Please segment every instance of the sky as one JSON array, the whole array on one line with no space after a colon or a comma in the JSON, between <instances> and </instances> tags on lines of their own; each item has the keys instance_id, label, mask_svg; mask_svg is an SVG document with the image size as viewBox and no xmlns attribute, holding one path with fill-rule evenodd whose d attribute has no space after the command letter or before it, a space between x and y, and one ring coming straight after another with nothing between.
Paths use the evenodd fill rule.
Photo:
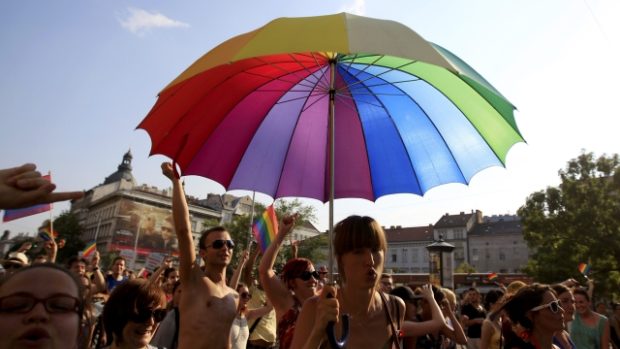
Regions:
<instances>
[{"instance_id":1,"label":"sky","mask_svg":"<svg viewBox=\"0 0 620 349\"><path fill-rule=\"evenodd\" d=\"M518 108L515 115L520 130L527 142L515 145L508 154L506 166L487 169L474 176L469 185L449 184L431 189L423 197L405 194L382 197L374 203L358 199L336 199L334 218L336 222L352 214L371 215L383 225L415 226L433 224L445 213L455 214L479 209L486 215L514 214L531 193L559 184L558 171L584 150L598 155L620 153L619 116L615 103L618 98L620 70L614 67L620 56L620 2L613 0L472 0L466 1L380 0L314 1L162 1L68 1L9 0L0 2L0 168L8 168L28 162L36 163L41 172L50 172L59 190L87 190L103 182L104 178L114 172L128 148L133 154L133 174L137 181L162 188L169 188L169 181L162 176L159 167L165 156L150 156L150 139L144 130L134 130L156 101L158 92L198 58L222 41L261 26L278 17L302 17L346 12L402 22L429 40L447 48L473 67ZM187 177L186 192L195 197L226 192L222 186L205 178ZM0 223L0 231L33 232L48 215L40 214L8 223ZM328 206L317 201L303 200L317 209L319 230L327 229ZM68 202L54 205L53 215L57 215L69 208ZM269 197L257 193L257 201L270 204ZM249 192L231 192L240 196Z\"/></svg>"}]
</instances>

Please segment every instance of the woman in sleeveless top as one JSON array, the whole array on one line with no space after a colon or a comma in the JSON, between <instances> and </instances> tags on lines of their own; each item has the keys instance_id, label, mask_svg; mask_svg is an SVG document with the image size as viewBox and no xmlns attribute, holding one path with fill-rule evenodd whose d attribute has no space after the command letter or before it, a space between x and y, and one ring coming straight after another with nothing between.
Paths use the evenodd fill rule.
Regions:
<instances>
[{"instance_id":1,"label":"woman in sleeveless top","mask_svg":"<svg viewBox=\"0 0 620 349\"><path fill-rule=\"evenodd\" d=\"M607 318L604 316L592 311L590 297L586 290L580 289L575 289L573 293L576 303L576 314L575 319L571 324L571 336L578 349L609 349L610 330Z\"/></svg>"},{"instance_id":2,"label":"woman in sleeveless top","mask_svg":"<svg viewBox=\"0 0 620 349\"><path fill-rule=\"evenodd\" d=\"M550 286L535 283L521 288L517 293L504 304L500 310L504 310L507 315L510 319L514 329L519 329L517 333L522 340L518 342L514 342L510 348L545 349L555 349L558 347L553 344L553 338L555 333L563 328L564 324L563 322L564 310L557 299L555 291Z\"/></svg>"},{"instance_id":3,"label":"woman in sleeveless top","mask_svg":"<svg viewBox=\"0 0 620 349\"><path fill-rule=\"evenodd\" d=\"M305 300L315 295L319 275L310 260L303 258L293 258L285 264L280 277L275 274L273 267L280 248L287 234L291 232L298 215L283 218L279 225L279 231L275 239L265 251L259 266L259 273L260 281L268 298L275 309L277 322L277 337L280 344L280 349L288 349L292 340L298 315Z\"/></svg>"},{"instance_id":4,"label":"woman in sleeveless top","mask_svg":"<svg viewBox=\"0 0 620 349\"><path fill-rule=\"evenodd\" d=\"M236 290L239 295L239 303L236 317L235 318L231 327L230 338L231 336L232 349L245 349L249 338L249 331L248 322L264 315L271 311L273 308L269 303L264 306L256 309L248 309L247 305L251 297L248 287L244 284L241 283L237 285Z\"/></svg>"},{"instance_id":5,"label":"woman in sleeveless top","mask_svg":"<svg viewBox=\"0 0 620 349\"><path fill-rule=\"evenodd\" d=\"M329 346L325 330L328 322L338 321L335 327L336 337L340 338L342 330L339 314L349 314L349 335L346 348L400 348L399 338L402 330L406 335L410 330L415 336L421 327L437 329L443 321L439 307L433 299L430 288L424 287L425 296L435 304L435 317L437 318L430 328L427 323L419 324L411 322L409 328L403 321L405 306L401 299L379 291L379 276L383 273L384 257L387 246L384 232L379 223L370 217L350 216L336 225L333 244L340 278L340 287L325 286L319 296L311 298L305 302L298 319L292 346L293 349L310 348L325 348Z\"/></svg>"},{"instance_id":6,"label":"woman in sleeveless top","mask_svg":"<svg viewBox=\"0 0 620 349\"><path fill-rule=\"evenodd\" d=\"M448 322L444 321L440 327L433 331L430 331L416 337L416 349L451 349L455 348L457 343L463 345L467 343L467 339L463 330L452 308L450 303L445 296L442 290L435 286L431 286L433 300L438 304L441 304L442 313L444 317L450 319L450 326L448 326ZM421 289L416 289L415 294L419 295L420 300L418 307L421 311L418 316L418 321L428 321L432 319L432 306L427 299L421 297Z\"/></svg>"},{"instance_id":7,"label":"woman in sleeveless top","mask_svg":"<svg viewBox=\"0 0 620 349\"><path fill-rule=\"evenodd\" d=\"M489 312L487 318L484 319L482 324L480 342L480 349L500 349L501 337L502 312L497 311L502 307L504 292L501 290L490 290L485 296L485 306Z\"/></svg>"}]
</instances>

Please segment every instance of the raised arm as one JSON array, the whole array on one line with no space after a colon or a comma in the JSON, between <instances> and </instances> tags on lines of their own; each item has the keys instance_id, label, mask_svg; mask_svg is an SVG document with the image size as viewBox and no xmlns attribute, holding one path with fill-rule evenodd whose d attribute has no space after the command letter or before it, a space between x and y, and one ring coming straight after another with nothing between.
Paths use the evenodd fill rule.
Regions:
<instances>
[{"instance_id":1,"label":"raised arm","mask_svg":"<svg viewBox=\"0 0 620 349\"><path fill-rule=\"evenodd\" d=\"M297 215L283 218L279 226L279 231L274 240L266 250L261 260L259 267L259 275L261 284L267 296L271 301L277 313L285 311L293 305L294 301L287 287L276 275L273 268L277 255L286 236L294 227Z\"/></svg>"},{"instance_id":2,"label":"raised arm","mask_svg":"<svg viewBox=\"0 0 620 349\"><path fill-rule=\"evenodd\" d=\"M452 327L448 326L447 322L444 322L444 325L442 329L442 333L457 343L463 345L467 343L467 338L458 319L457 318L453 308L452 307L450 302L447 298L443 298L441 307L444 316L451 320Z\"/></svg>"},{"instance_id":3,"label":"raised arm","mask_svg":"<svg viewBox=\"0 0 620 349\"><path fill-rule=\"evenodd\" d=\"M94 293L105 292L106 290L105 279L99 267L100 259L100 253L96 250L93 255L91 262L91 270L93 274L93 284L92 288Z\"/></svg>"},{"instance_id":4,"label":"raised arm","mask_svg":"<svg viewBox=\"0 0 620 349\"><path fill-rule=\"evenodd\" d=\"M183 187L180 180L174 170L172 164L168 162L164 162L161 166L163 174L171 180L173 186L172 199L172 210L175 229L178 241L179 255L179 273L181 282L187 284L190 278L192 268L196 259L196 255L193 242L189 214L189 209L187 204Z\"/></svg>"},{"instance_id":5,"label":"raised arm","mask_svg":"<svg viewBox=\"0 0 620 349\"><path fill-rule=\"evenodd\" d=\"M431 320L421 322L405 321L402 327L405 336L418 336L437 331L441 329L445 324L445 320L440 308L434 298L431 286L428 284L421 287L422 295L429 305L431 312Z\"/></svg>"},{"instance_id":6,"label":"raised arm","mask_svg":"<svg viewBox=\"0 0 620 349\"><path fill-rule=\"evenodd\" d=\"M241 274L242 271L249 257L249 252L248 250L244 250L241 254L240 258L239 259L238 264L234 271L234 272L230 281L229 287L235 290L237 288Z\"/></svg>"},{"instance_id":7,"label":"raised arm","mask_svg":"<svg viewBox=\"0 0 620 349\"><path fill-rule=\"evenodd\" d=\"M267 314L273 310L273 306L269 300L267 300L266 304L261 307L253 309L251 309L246 312L246 316L248 321L252 321L252 320L263 316Z\"/></svg>"},{"instance_id":8,"label":"raised arm","mask_svg":"<svg viewBox=\"0 0 620 349\"><path fill-rule=\"evenodd\" d=\"M243 270L242 277L243 282L249 287L254 284L253 280L252 273L258 255L259 249L259 247L255 244L251 244L250 249L252 248L252 245L254 245L254 249L252 250L251 251L248 261L245 265Z\"/></svg>"}]
</instances>

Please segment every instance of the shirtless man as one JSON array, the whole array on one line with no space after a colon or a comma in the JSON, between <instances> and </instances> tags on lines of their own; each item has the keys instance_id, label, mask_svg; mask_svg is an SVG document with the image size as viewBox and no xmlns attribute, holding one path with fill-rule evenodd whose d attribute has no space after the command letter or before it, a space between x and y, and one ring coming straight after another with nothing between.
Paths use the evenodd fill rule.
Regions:
<instances>
[{"instance_id":1,"label":"shirtless man","mask_svg":"<svg viewBox=\"0 0 620 349\"><path fill-rule=\"evenodd\" d=\"M179 348L230 348L229 335L232 323L235 317L238 304L238 294L232 289L227 286L225 277L226 267L230 263L234 244L231 239L230 234L222 227L212 228L202 233L199 242L199 253L205 263L205 272L201 270L197 261L192 237L188 206L182 184L170 163L162 163L162 173L171 180L173 185L172 211L179 249L179 272L183 291L179 306L180 313Z\"/></svg>"}]
</instances>

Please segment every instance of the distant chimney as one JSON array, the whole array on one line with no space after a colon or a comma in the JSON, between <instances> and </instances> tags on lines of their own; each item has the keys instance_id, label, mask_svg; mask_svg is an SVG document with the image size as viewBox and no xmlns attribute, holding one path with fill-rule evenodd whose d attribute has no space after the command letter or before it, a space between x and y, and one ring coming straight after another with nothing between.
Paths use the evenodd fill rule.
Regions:
<instances>
[{"instance_id":1,"label":"distant chimney","mask_svg":"<svg viewBox=\"0 0 620 349\"><path fill-rule=\"evenodd\" d=\"M483 215L481 211L480 210L476 210L476 221L478 224L482 224L483 222Z\"/></svg>"}]
</instances>

